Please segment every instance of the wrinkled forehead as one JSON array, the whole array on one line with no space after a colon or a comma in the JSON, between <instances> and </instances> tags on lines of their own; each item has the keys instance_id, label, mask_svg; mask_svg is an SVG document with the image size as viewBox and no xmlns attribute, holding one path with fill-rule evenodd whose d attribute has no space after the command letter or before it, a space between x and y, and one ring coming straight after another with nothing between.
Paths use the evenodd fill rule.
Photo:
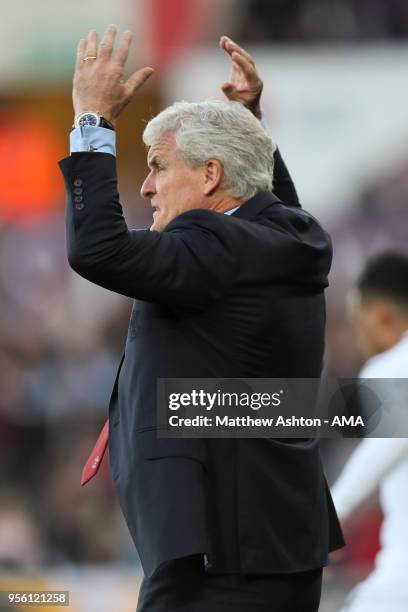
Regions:
<instances>
[{"instance_id":1,"label":"wrinkled forehead","mask_svg":"<svg viewBox=\"0 0 408 612\"><path fill-rule=\"evenodd\" d=\"M175 154L176 146L176 140L174 132L166 132L156 139L148 149L147 160L149 165L154 158L158 158L167 157Z\"/></svg>"}]
</instances>

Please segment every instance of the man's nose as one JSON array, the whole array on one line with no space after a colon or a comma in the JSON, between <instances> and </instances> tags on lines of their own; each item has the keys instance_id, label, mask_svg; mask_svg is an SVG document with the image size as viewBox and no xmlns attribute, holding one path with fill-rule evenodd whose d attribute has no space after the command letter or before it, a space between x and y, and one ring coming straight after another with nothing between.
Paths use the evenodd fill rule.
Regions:
<instances>
[{"instance_id":1,"label":"man's nose","mask_svg":"<svg viewBox=\"0 0 408 612\"><path fill-rule=\"evenodd\" d=\"M151 198L156 193L154 181L151 175L151 173L149 173L144 182L141 188L141 196L145 198Z\"/></svg>"}]
</instances>

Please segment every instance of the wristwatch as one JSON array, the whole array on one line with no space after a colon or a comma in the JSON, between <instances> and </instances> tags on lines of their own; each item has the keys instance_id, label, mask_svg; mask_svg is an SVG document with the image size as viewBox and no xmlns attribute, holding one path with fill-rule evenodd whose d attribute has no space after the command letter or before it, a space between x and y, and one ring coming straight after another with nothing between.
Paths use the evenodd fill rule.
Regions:
<instances>
[{"instance_id":1,"label":"wristwatch","mask_svg":"<svg viewBox=\"0 0 408 612\"><path fill-rule=\"evenodd\" d=\"M80 114L76 117L74 123L73 128L77 128L83 126L101 127L113 130L115 129L112 123L107 120L98 112L91 111L87 111Z\"/></svg>"}]
</instances>

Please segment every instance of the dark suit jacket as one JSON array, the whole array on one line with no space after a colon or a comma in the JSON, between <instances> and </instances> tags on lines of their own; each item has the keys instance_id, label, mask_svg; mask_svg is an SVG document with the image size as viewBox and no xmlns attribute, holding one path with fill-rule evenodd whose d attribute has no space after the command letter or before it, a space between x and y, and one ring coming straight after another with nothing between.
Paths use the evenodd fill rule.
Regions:
<instances>
[{"instance_id":1,"label":"dark suit jacket","mask_svg":"<svg viewBox=\"0 0 408 612\"><path fill-rule=\"evenodd\" d=\"M288 206L271 193L259 193L230 216L202 209L189 211L175 218L162 233L146 230L129 230L123 217L117 189L115 157L101 153L75 153L60 163L68 191L67 218L68 259L73 269L92 282L135 299L125 349L110 402L110 458L113 477L122 509L148 577L164 561L199 553L207 553L209 571L255 573L304 571L325 565L328 551L343 545L342 536L321 465L317 441L285 439L157 439L156 422L156 380L160 377L320 377L324 344L325 312L324 290L331 261L331 242L317 221L299 206L297 195L278 151L275 155L274 190Z\"/></svg>"}]
</instances>

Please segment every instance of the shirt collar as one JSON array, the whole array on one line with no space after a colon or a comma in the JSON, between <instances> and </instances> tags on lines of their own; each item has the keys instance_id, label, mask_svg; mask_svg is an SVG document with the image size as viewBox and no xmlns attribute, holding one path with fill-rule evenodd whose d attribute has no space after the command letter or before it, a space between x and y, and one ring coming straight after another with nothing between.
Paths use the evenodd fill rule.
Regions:
<instances>
[{"instance_id":1,"label":"shirt collar","mask_svg":"<svg viewBox=\"0 0 408 612\"><path fill-rule=\"evenodd\" d=\"M238 211L239 206L237 206L233 208L227 211L226 210L224 214L229 215L233 214L237 209Z\"/></svg>"}]
</instances>

